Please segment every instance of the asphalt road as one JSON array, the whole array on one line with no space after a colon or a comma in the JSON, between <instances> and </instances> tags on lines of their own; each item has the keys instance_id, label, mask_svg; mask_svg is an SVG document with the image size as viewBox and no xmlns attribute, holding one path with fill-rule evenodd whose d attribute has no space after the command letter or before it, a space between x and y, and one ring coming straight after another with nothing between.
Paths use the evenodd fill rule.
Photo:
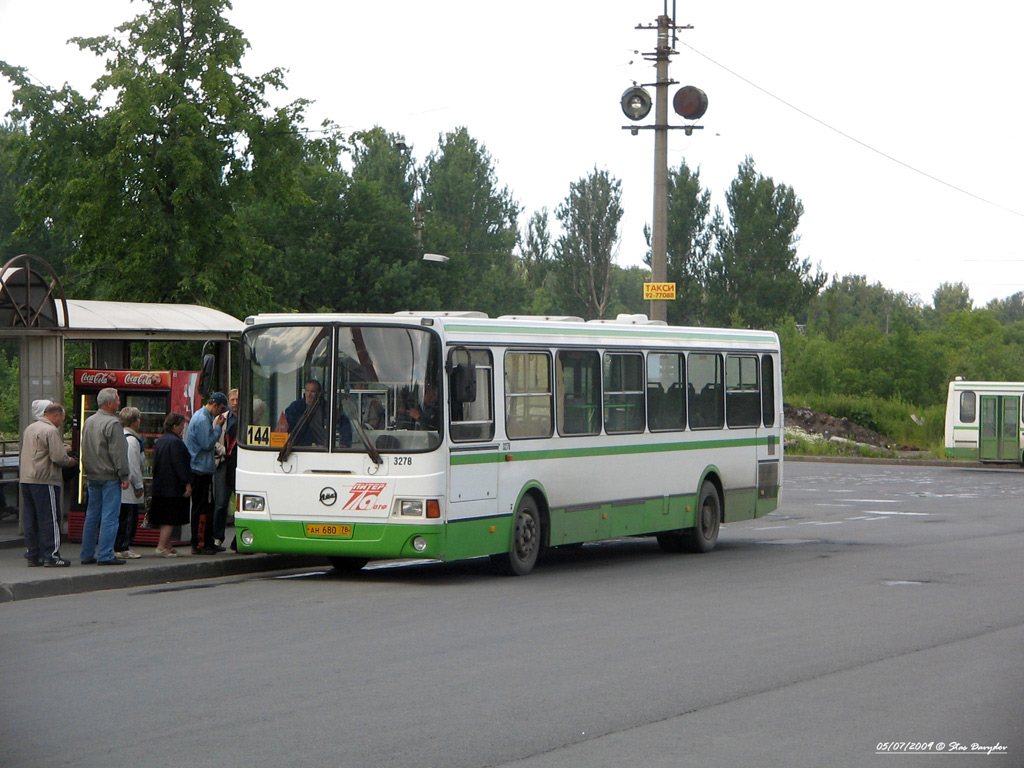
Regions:
<instances>
[{"instance_id":1,"label":"asphalt road","mask_svg":"<svg viewBox=\"0 0 1024 768\"><path fill-rule=\"evenodd\" d=\"M472 768L800 766L1024 766L1024 599L1024 472L893 466L788 463L782 511L767 518L725 527L718 548L709 555L663 555L652 540L627 540L555 553L528 578L496 577L486 561L377 568L344 579L315 569L0 604L0 766L340 766ZM895 744L907 752L878 754L880 745Z\"/></svg>"}]
</instances>

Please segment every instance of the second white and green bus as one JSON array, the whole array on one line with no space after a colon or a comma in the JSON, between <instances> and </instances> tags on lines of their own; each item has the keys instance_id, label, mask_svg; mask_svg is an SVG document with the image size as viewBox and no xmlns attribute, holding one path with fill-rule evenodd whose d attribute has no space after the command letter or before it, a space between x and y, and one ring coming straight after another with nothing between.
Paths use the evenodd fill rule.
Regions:
<instances>
[{"instance_id":1,"label":"second white and green bus","mask_svg":"<svg viewBox=\"0 0 1024 768\"><path fill-rule=\"evenodd\" d=\"M1024 382L1000 382L968 381L958 378L949 383L945 421L945 448L948 457L986 462L1015 462L1024 464L1024 412L1021 407L1024 394Z\"/></svg>"},{"instance_id":2,"label":"second white and green bus","mask_svg":"<svg viewBox=\"0 0 1024 768\"><path fill-rule=\"evenodd\" d=\"M783 414L779 340L774 333L754 330L672 327L632 315L609 321L514 316L489 318L477 312L390 314L271 314L248 317L242 339L242 370L235 526L239 551L323 555L339 569L361 569L370 559L417 558L449 561L490 555L509 574L527 575L547 548L622 537L655 536L664 550L708 552L716 545L721 524L763 516L777 509L781 496Z\"/></svg>"}]
</instances>

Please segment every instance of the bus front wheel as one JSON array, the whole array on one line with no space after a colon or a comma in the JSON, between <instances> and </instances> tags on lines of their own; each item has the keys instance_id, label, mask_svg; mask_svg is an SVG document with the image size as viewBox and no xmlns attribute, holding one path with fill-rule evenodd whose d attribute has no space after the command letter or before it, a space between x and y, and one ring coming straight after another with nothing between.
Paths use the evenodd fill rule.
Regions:
<instances>
[{"instance_id":1,"label":"bus front wheel","mask_svg":"<svg viewBox=\"0 0 1024 768\"><path fill-rule=\"evenodd\" d=\"M710 552L715 546L719 537L722 508L721 502L717 489L711 481L705 481L702 485L700 493L696 524L685 537L683 542L686 550L691 552L700 553Z\"/></svg>"},{"instance_id":2,"label":"bus front wheel","mask_svg":"<svg viewBox=\"0 0 1024 768\"><path fill-rule=\"evenodd\" d=\"M521 501L514 519L510 552L492 556L492 560L500 570L510 575L525 576L531 572L537 561L542 547L543 537L543 529L540 515L535 500L529 495L525 495Z\"/></svg>"}]
</instances>

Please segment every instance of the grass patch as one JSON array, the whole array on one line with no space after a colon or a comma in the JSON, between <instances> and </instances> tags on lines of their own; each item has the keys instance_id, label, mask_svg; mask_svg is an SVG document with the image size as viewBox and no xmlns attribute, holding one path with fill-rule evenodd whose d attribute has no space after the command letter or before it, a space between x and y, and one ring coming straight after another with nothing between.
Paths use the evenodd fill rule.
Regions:
<instances>
[{"instance_id":1,"label":"grass patch","mask_svg":"<svg viewBox=\"0 0 1024 768\"><path fill-rule=\"evenodd\" d=\"M890 401L875 397L859 397L844 395L808 395L804 396L787 397L787 401L793 406L810 408L840 418L844 418L887 437L899 446L930 453L942 457L944 453L944 432L945 410L944 404L922 408L897 400Z\"/></svg>"}]
</instances>

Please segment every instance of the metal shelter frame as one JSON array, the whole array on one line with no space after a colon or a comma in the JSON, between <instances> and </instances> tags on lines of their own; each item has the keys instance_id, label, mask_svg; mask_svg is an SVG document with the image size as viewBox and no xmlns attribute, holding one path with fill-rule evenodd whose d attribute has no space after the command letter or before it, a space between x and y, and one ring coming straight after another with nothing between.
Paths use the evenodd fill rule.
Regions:
<instances>
[{"instance_id":1,"label":"metal shelter frame","mask_svg":"<svg viewBox=\"0 0 1024 768\"><path fill-rule=\"evenodd\" d=\"M92 367L106 369L130 368L130 343L160 341L216 341L218 366L216 381L230 382L230 342L240 336L245 323L226 313L197 305L187 305L67 299L62 284L52 267L40 257L22 253L0 267L0 339L19 339L19 436L31 421L30 407L33 400L44 398L64 403L64 345L66 341L88 341L92 343ZM2 467L8 474L5 481L10 482L10 467Z\"/></svg>"}]
</instances>

